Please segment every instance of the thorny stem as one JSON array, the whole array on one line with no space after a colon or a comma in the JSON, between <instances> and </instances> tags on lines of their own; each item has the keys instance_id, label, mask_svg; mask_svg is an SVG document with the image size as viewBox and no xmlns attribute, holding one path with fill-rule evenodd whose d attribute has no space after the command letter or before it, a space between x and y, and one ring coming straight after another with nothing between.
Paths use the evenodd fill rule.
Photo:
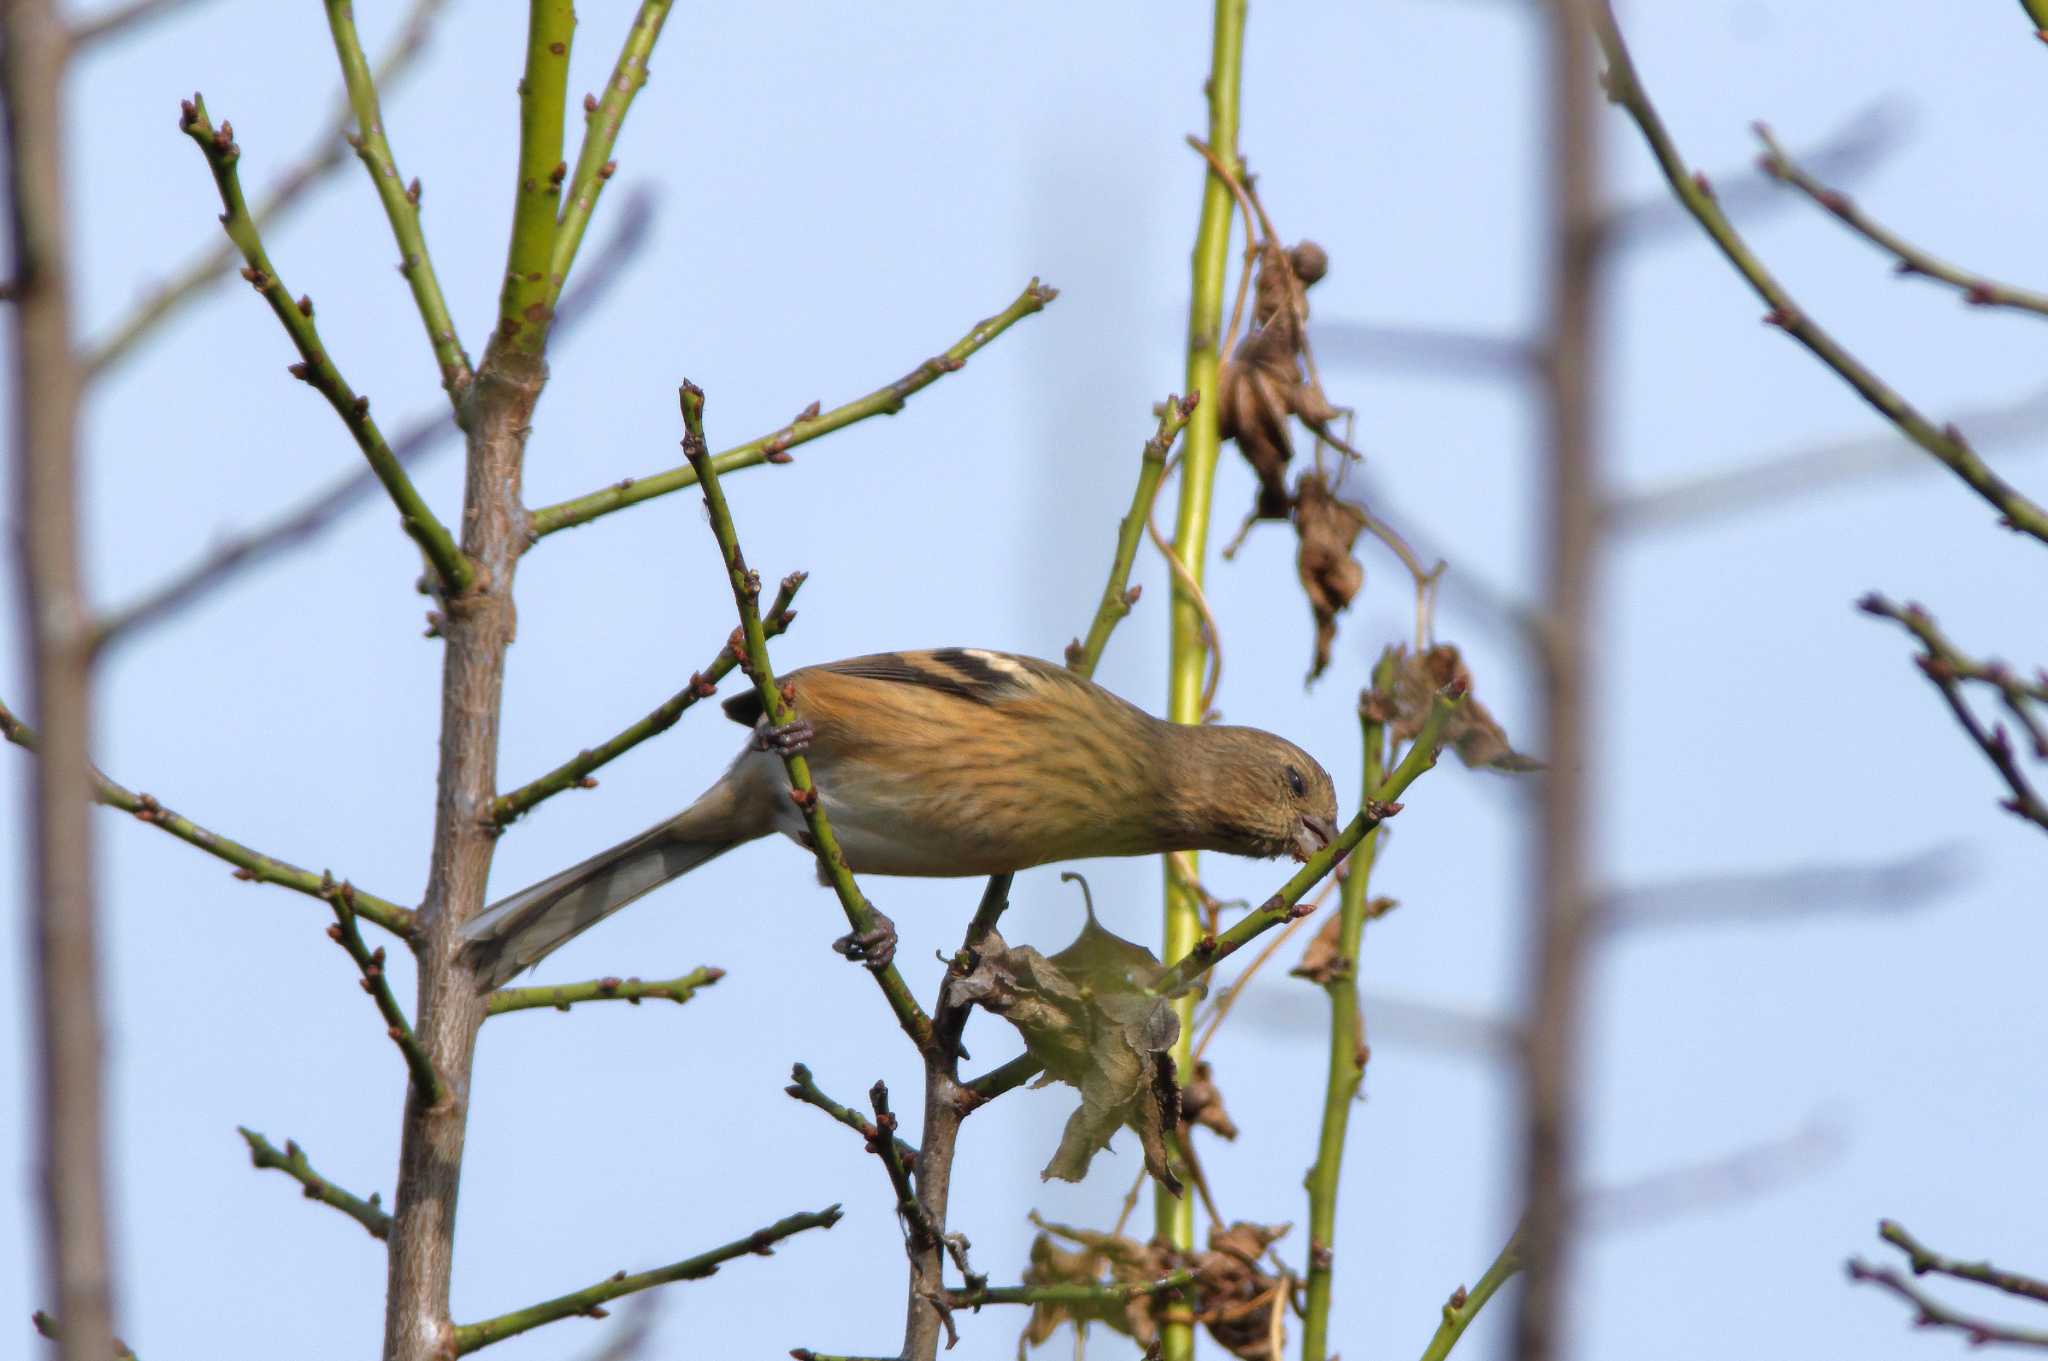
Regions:
<instances>
[{"instance_id":1,"label":"thorny stem","mask_svg":"<svg viewBox=\"0 0 2048 1361\"><path fill-rule=\"evenodd\" d=\"M1595 32L1607 61L1606 84L1610 98L1624 107L1640 129L1674 194L1768 307L1765 321L1784 330L1836 373L1907 438L1937 459L2001 513L2003 524L2048 543L2048 509L2022 494L1986 465L1954 425L1939 428L1818 325L1798 305L1736 231L1715 198L1711 186L1687 166L1637 74L1609 0L1571 0L1589 7Z\"/></svg>"},{"instance_id":2,"label":"thorny stem","mask_svg":"<svg viewBox=\"0 0 2048 1361\"><path fill-rule=\"evenodd\" d=\"M1368 1055L1356 967L1367 915L1368 889L1379 841L1376 831L1367 835L1350 861L1341 887L1337 953L1324 987L1330 1003L1330 1031L1325 1100L1316 1159L1305 1178L1309 1204L1309 1249L1302 1361L1323 1361L1328 1352L1328 1333L1334 1280L1333 1259L1337 1200L1351 1107L1361 1084ZM1363 799L1371 800L1383 778L1387 756L1386 705L1382 698L1392 687L1394 663L1385 655L1374 669L1373 688L1361 697L1364 759Z\"/></svg>"},{"instance_id":3,"label":"thorny stem","mask_svg":"<svg viewBox=\"0 0 2048 1361\"><path fill-rule=\"evenodd\" d=\"M450 596L461 595L475 583L474 566L425 502L369 414L369 399L355 394L323 345L313 321L311 299L293 300L270 261L240 188L238 168L240 149L233 140L231 123L214 128L198 95L183 104L180 127L202 151L212 172L225 210L221 224L248 263L243 275L269 303L301 357L290 371L321 393L340 417L400 512L402 528L416 541Z\"/></svg>"},{"instance_id":4,"label":"thorny stem","mask_svg":"<svg viewBox=\"0 0 2048 1361\"><path fill-rule=\"evenodd\" d=\"M1523 1227L1519 1224L1503 1249L1470 1291L1460 1286L1443 1308L1442 1320L1422 1354L1421 1361L1444 1361L1472 1321L1497 1291L1525 1267L1526 1261L1522 1248Z\"/></svg>"},{"instance_id":5,"label":"thorny stem","mask_svg":"<svg viewBox=\"0 0 2048 1361\"><path fill-rule=\"evenodd\" d=\"M1008 329L1018 319L1039 312L1057 296L1057 290L1033 280L1004 311L978 322L960 341L892 383L823 414L810 410L774 432L717 454L709 461L717 473L724 474L765 463L788 463L788 450L867 418L901 411L908 398L942 377L963 367L968 357ZM533 540L698 483L698 472L687 464L642 478L628 478L602 490L530 512L528 533Z\"/></svg>"},{"instance_id":6,"label":"thorny stem","mask_svg":"<svg viewBox=\"0 0 2048 1361\"><path fill-rule=\"evenodd\" d=\"M493 801L491 817L499 826L506 826L552 796L569 789L595 787L591 774L631 749L670 728L701 699L713 696L717 685L740 661L727 643L703 672L693 673L686 685L652 712L595 748L588 748L541 777ZM778 637L796 617L789 608L806 575L796 572L784 580L777 596L762 620L765 637Z\"/></svg>"},{"instance_id":7,"label":"thorny stem","mask_svg":"<svg viewBox=\"0 0 2048 1361\"><path fill-rule=\"evenodd\" d=\"M278 885L326 901L329 878L267 856L211 831L166 808L147 793L136 794L94 770L91 795L93 800L129 814L238 868L235 878ZM354 891L355 913L402 938L410 939L414 931L413 911L359 890ZM0 737L29 751L40 751L40 738L0 702Z\"/></svg>"},{"instance_id":8,"label":"thorny stem","mask_svg":"<svg viewBox=\"0 0 2048 1361\"><path fill-rule=\"evenodd\" d=\"M703 392L686 381L679 392L685 430L684 453L699 477L703 498L728 575L738 613L747 659L744 669L755 685L770 724L778 726L791 722L791 709L777 683L767 654L766 635L758 608L759 580L745 562L718 475L706 450L702 427ZM876 929L877 916L848 869L811 778L806 758L794 751L783 758L792 784L791 797L804 816L820 867L833 886L856 938ZM869 968L902 1028L922 1052L932 1036L931 1024L891 961L876 967L871 960Z\"/></svg>"},{"instance_id":9,"label":"thorny stem","mask_svg":"<svg viewBox=\"0 0 2048 1361\"><path fill-rule=\"evenodd\" d=\"M63 103L68 32L53 0L17 0L0 21L0 112L4 112L6 207L11 244L0 277L13 287L7 326L13 382L9 430L13 541L19 618L32 709L48 728L46 750L30 773L26 836L29 940L32 954L38 1282L64 1319L61 1361L104 1361L114 1350L114 1296L108 1237L101 985L91 812L93 631L81 576L77 466L82 371L75 352L71 229L66 206L66 150L72 128Z\"/></svg>"},{"instance_id":10,"label":"thorny stem","mask_svg":"<svg viewBox=\"0 0 2048 1361\"><path fill-rule=\"evenodd\" d=\"M1575 1216L1569 1193L1576 1169L1586 962L1592 933L1593 678L1599 674L1595 617L1601 550L1596 374L1599 328L1597 301L1602 251L1597 92L1584 26L1587 4L1611 21L1605 0L1552 0L1546 33L1549 163L1548 236L1551 254L1543 397L1547 475L1544 509L1546 612L1537 633L1547 761L1532 867L1537 907L1528 966L1530 1013L1523 1072L1521 1158L1528 1280L1518 1303L1515 1353L1521 1361L1553 1361L1567 1350L1566 1277Z\"/></svg>"},{"instance_id":11,"label":"thorny stem","mask_svg":"<svg viewBox=\"0 0 2048 1361\"><path fill-rule=\"evenodd\" d=\"M1140 473L1129 512L1120 523L1116 550L1102 597L1084 640L1078 639L1067 647L1067 666L1084 677L1092 676L1117 624L1132 611L1137 592L1129 587L1129 578L1171 450L1200 401L1201 393L1192 393L1186 398L1170 395L1162 405L1157 433L1143 447Z\"/></svg>"},{"instance_id":12,"label":"thorny stem","mask_svg":"<svg viewBox=\"0 0 2048 1361\"><path fill-rule=\"evenodd\" d=\"M576 20L572 0L529 0L525 65L520 87L520 145L510 241L498 308L497 339L522 354L536 357L544 350L561 281L551 277L558 226L557 207L567 170L563 154L567 73Z\"/></svg>"},{"instance_id":13,"label":"thorny stem","mask_svg":"<svg viewBox=\"0 0 2048 1361\"><path fill-rule=\"evenodd\" d=\"M1191 592L1176 578L1171 610L1167 717L1178 724L1203 722L1203 676L1207 654L1197 598L1206 559L1212 488L1220 454L1218 403L1208 399L1195 409L1184 436L1180 496L1171 557L1188 573L1196 590ZM1228 182L1205 165L1200 213L1193 251L1184 393L1216 394L1223 304L1234 202ZM1212 59L1206 87L1209 112L1206 144L1224 167L1236 173L1246 0L1214 0ZM1161 957L1178 960L1194 949L1201 928L1198 903L1166 873ZM1171 1196L1159 1187L1154 1195L1155 1231L1169 1245L1185 1252L1194 1249L1193 1199ZM1193 996L1184 996L1175 1003L1180 1030L1171 1055L1178 1073L1191 1073ZM1189 1361L1193 1354L1192 1324L1176 1319L1161 1328L1161 1361Z\"/></svg>"},{"instance_id":14,"label":"thorny stem","mask_svg":"<svg viewBox=\"0 0 2048 1361\"><path fill-rule=\"evenodd\" d=\"M357 131L349 140L368 171L401 252L400 271L409 284L442 377L442 384L458 414L474 374L439 285L421 226L418 181L407 187L400 175L384 129L376 81L364 53L355 26L352 0L326 0L327 15Z\"/></svg>"},{"instance_id":15,"label":"thorny stem","mask_svg":"<svg viewBox=\"0 0 2048 1361\"><path fill-rule=\"evenodd\" d=\"M601 191L615 171L611 153L633 99L648 79L648 61L672 7L673 0L642 0L601 98L585 100L586 126L579 157L559 211L559 223L551 257L551 280L547 303L552 309L566 282Z\"/></svg>"},{"instance_id":16,"label":"thorny stem","mask_svg":"<svg viewBox=\"0 0 2048 1361\"><path fill-rule=\"evenodd\" d=\"M343 947L362 973L361 986L372 998L388 1028L388 1034L405 1059L415 1093L422 1104L429 1107L439 1105L446 1091L390 988L384 969L385 951L368 949L355 924L354 890L345 882L335 885L330 878L326 895L336 917L336 924L328 929L330 938Z\"/></svg>"},{"instance_id":17,"label":"thorny stem","mask_svg":"<svg viewBox=\"0 0 2048 1361\"><path fill-rule=\"evenodd\" d=\"M388 1239L391 1221L375 1194L366 1199L360 1198L330 1182L315 1170L304 1152L296 1142L288 1140L282 1153L269 1143L264 1136L245 1127L237 1127L249 1148L252 1164L255 1168L280 1170L300 1182L305 1198L318 1201L340 1211L356 1221L374 1238L381 1241Z\"/></svg>"},{"instance_id":18,"label":"thorny stem","mask_svg":"<svg viewBox=\"0 0 2048 1361\"><path fill-rule=\"evenodd\" d=\"M567 1012L573 1005L602 1001L624 1001L635 1006L645 1000L666 1000L680 1005L691 1000L699 989L716 984L724 975L724 970L713 966L704 966L673 979L646 981L636 978L607 977L576 984L544 985L496 990L486 997L487 1016L494 1017L519 1011L546 1008Z\"/></svg>"},{"instance_id":19,"label":"thorny stem","mask_svg":"<svg viewBox=\"0 0 2048 1361\"><path fill-rule=\"evenodd\" d=\"M722 1246L662 1268L630 1275L622 1271L582 1290L475 1323L456 1326L452 1332L453 1352L459 1356L563 1318L592 1314L608 1301L664 1284L710 1277L725 1262L747 1255L769 1256L778 1242L811 1228L831 1228L843 1215L837 1204L820 1211L795 1214Z\"/></svg>"}]
</instances>

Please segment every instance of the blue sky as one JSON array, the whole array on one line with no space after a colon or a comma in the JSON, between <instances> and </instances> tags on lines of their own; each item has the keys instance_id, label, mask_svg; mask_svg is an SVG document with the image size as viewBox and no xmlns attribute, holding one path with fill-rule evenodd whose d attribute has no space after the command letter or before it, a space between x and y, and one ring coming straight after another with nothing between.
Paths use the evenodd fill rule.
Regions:
<instances>
[{"instance_id":1,"label":"blue sky","mask_svg":"<svg viewBox=\"0 0 2048 1361\"><path fill-rule=\"evenodd\" d=\"M783 6L679 10L620 145L617 185L659 192L651 243L554 362L528 454L527 501L537 506L677 462L676 382L702 384L715 447L870 390L940 349L1039 275L1062 295L891 419L871 421L727 484L750 558L766 574L813 573L780 664L951 642L1054 656L1091 614L1155 400L1180 384L1207 24L1173 7ZM2014 1207L2042 1197L2042 839L1995 809L1996 784L1911 665L1904 637L1851 607L1870 588L1927 602L1961 643L2023 661L2048 658L2048 629L2027 602L2043 561L1952 480L1922 472L1615 540L1602 602L1598 862L1616 886L1954 850L1954 873L1917 909L1642 931L1612 942L1593 971L1586 1179L1611 1187L1821 1129L1821 1150L1764 1189L1603 1229L1581 1257L1577 1355L1945 1354L1839 1267L1889 1214L1944 1249L2048 1267ZM842 925L802 854L765 842L729 856L564 949L542 978L729 970L687 1008L609 1006L494 1021L479 1054L453 1298L463 1320L696 1252L796 1210L845 1201L845 1222L662 1296L656 1334L675 1356L894 1350L902 1268L885 1180L854 1138L780 1093L793 1059L849 1100L880 1076L908 1095L918 1068L867 981L824 949ZM390 1191L404 1072L312 902L230 880L224 866L111 813L100 821L122 1331L146 1355L361 1357L379 1338L383 1257L357 1227L248 1167L236 1124L297 1141L343 1186ZM1536 585L1537 423L1526 392L1494 375L1392 364L1341 339L1359 324L1518 334L1541 316L1541 138L1533 9L1478 0L1317 6L1266 0L1248 36L1243 145L1282 233L1321 241L1333 265L1312 296L1330 395L1355 408L1378 509L1495 593L1526 598ZM421 637L416 557L379 501L306 549L116 653L102 675L100 752L114 777L250 844L412 902L425 875L440 657ZM1848 25L1825 7L1709 0L1623 8L1640 67L1689 157L1716 175L1752 161L1752 118L1807 147L1882 105L1895 132L1852 187L1891 226L1985 272L2039 283L2045 57L2014 7L1868 3ZM222 287L93 391L85 432L90 575L97 600L123 602L199 551L355 465L345 431L284 368L293 356L269 313L240 286ZM329 115L333 52L316 9L214 0L85 61L70 87L82 315L98 333L214 234L215 191L175 117L194 87L235 127L250 183L283 169ZM1374 1054L1345 1165L1335 1342L1351 1357L1419 1352L1451 1287L1478 1276L1514 1219L1515 1102L1507 1066L1369 1000ZM1882 428L1841 384L1788 342L1700 236L1675 229L1631 247L1612 274L1603 365L1608 464L1616 492L1655 487ZM645 712L713 654L731 607L695 497L684 494L549 539L522 564L500 768L519 782ZM1532 805L1508 778L1445 765L1415 788L1375 879L1404 906L1368 933L1367 996L1509 1018L1521 995ZM480 352L505 241L521 26L502 7L461 0L384 112L466 342ZM1908 280L1809 206L1787 201L1742 221L1799 298L1877 369L1940 416L2018 399L2039 383L2048 331ZM1324 682L1302 692L1311 634L1285 529L1265 525L1210 586L1228 652L1220 708L1315 750L1349 802L1358 780L1354 696L1374 653L1409 630L1401 569L1377 552ZM352 165L268 238L287 285L314 295L329 347L390 425L440 398L376 200ZM1321 998L1273 969L1211 1051L1242 1139L1206 1160L1227 1215L1299 1224L1322 1092ZM1079 1187L1037 1182L1067 1103L1025 1092L967 1125L953 1216L997 1281L1021 1269L1029 1208L1072 1223L1110 1221L1138 1157L1128 1139ZM740 736L707 708L506 835L492 883L508 892L674 810L716 775ZM978 887L879 880L914 986L928 996ZM1534 734L1528 657L1454 593L1440 622L1511 732ZM1113 641L1099 678L1156 711L1163 699L1166 573L1147 550L1144 600ZM29 1130L0 1124L12 1212L0 1217L0 1320L36 1307ZM1007 935L1056 947L1080 924L1079 900L1050 867L1019 877ZM1085 866L1109 924L1137 937L1157 929L1154 865ZM1619 112L1602 124L1614 201L1655 196L1660 183ZM573 89L599 85L631 7L585 3ZM575 1321L502 1345L506 1359L574 1356L603 1330ZM1007 1356L1022 1312L967 1319L963 1355ZM0 1012L0 1059L23 1092L31 1041L23 1005ZM1988 450L2024 486L2040 486L2040 431ZM1262 896L1275 867L1212 860L1218 892ZM0 758L0 825L19 825L25 757ZM1508 1309L1493 1310L1460 1353L1504 1355ZM446 455L419 480L451 517L460 473ZM26 994L20 930L0 935L0 969ZM1252 480L1227 464L1216 503L1233 520ZM397 3L358 6L371 45L395 25ZM8 633L0 683L19 702L22 651ZM0 884L18 902L26 869L1 841ZM986 1018L967 1037L978 1056L1009 1052Z\"/></svg>"}]
</instances>

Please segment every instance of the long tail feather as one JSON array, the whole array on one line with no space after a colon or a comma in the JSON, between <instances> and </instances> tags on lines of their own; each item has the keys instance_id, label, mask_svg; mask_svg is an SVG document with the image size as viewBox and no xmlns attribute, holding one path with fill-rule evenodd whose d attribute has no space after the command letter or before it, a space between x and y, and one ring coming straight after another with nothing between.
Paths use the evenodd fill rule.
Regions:
<instances>
[{"instance_id":1,"label":"long tail feather","mask_svg":"<svg viewBox=\"0 0 2048 1361\"><path fill-rule=\"evenodd\" d=\"M480 993L498 988L588 928L657 887L731 849L736 840L694 840L679 838L673 822L666 822L580 864L522 890L486 908L461 929Z\"/></svg>"}]
</instances>

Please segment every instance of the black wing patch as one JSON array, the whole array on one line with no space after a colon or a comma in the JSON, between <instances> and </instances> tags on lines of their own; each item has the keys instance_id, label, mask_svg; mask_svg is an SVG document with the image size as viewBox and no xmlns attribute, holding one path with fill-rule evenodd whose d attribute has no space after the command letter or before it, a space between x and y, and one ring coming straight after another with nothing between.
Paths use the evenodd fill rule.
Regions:
<instances>
[{"instance_id":1,"label":"black wing patch","mask_svg":"<svg viewBox=\"0 0 2048 1361\"><path fill-rule=\"evenodd\" d=\"M1032 659L1001 654L1008 667L991 662L989 654L961 648L945 648L928 652L875 654L803 668L808 671L819 671L932 689L969 702L987 706L1033 692L1026 675L1067 674ZM724 713L736 723L752 727L760 721L763 711L758 695L749 689L723 702ZM789 678L801 684L799 672Z\"/></svg>"}]
</instances>

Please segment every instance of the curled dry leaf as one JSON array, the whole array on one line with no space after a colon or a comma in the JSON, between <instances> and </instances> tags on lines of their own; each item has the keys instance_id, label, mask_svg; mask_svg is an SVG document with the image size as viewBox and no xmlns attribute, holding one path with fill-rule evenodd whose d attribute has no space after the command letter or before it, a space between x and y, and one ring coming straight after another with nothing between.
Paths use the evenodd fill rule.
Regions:
<instances>
[{"instance_id":1,"label":"curled dry leaf","mask_svg":"<svg viewBox=\"0 0 2048 1361\"><path fill-rule=\"evenodd\" d=\"M1166 1134L1179 1120L1180 1097L1169 1052L1180 1031L1171 1003L1147 993L1164 969L1151 952L1102 928L1091 916L1072 945L1048 958L1027 946L1011 948L992 932L973 970L953 983L963 999L972 1000L1017 1027L1031 1056L1044 1066L1047 1076L1079 1089L1082 1103L1069 1119L1059 1145L1041 1176L1077 1182L1120 1125L1138 1135L1148 1172L1177 1196L1182 1187L1168 1160Z\"/></svg>"},{"instance_id":2,"label":"curled dry leaf","mask_svg":"<svg viewBox=\"0 0 2048 1361\"><path fill-rule=\"evenodd\" d=\"M1205 1060L1195 1062L1191 1080L1183 1089L1181 1099L1181 1119L1191 1128L1197 1126L1207 1127L1226 1140L1235 1140L1239 1131L1226 1110L1219 1090L1214 1080L1211 1065Z\"/></svg>"},{"instance_id":3,"label":"curled dry leaf","mask_svg":"<svg viewBox=\"0 0 2048 1361\"><path fill-rule=\"evenodd\" d=\"M1273 1312L1287 1307L1287 1279L1267 1272L1261 1262L1268 1248L1290 1230L1290 1225L1263 1226L1242 1221L1211 1230L1208 1249L1192 1264L1196 1282L1198 1315L1216 1342L1242 1361L1280 1361L1272 1352Z\"/></svg>"},{"instance_id":4,"label":"curled dry leaf","mask_svg":"<svg viewBox=\"0 0 2048 1361\"><path fill-rule=\"evenodd\" d=\"M1356 961L1343 959L1339 954L1342 915L1331 912L1305 949L1299 963L1289 972L1293 976L1302 978L1321 986L1343 978L1352 971ZM1399 905L1392 897L1374 897L1365 904L1364 921L1376 920Z\"/></svg>"},{"instance_id":5,"label":"curled dry leaf","mask_svg":"<svg viewBox=\"0 0 2048 1361\"><path fill-rule=\"evenodd\" d=\"M1436 692L1451 684L1462 684L1466 695L1446 725L1445 739L1468 768L1487 767L1505 772L1522 773L1543 769L1543 762L1515 751L1503 728L1474 696L1471 675L1454 645L1438 644L1412 656L1401 646L1389 650L1397 669L1393 699L1395 736L1410 741L1421 729Z\"/></svg>"},{"instance_id":6,"label":"curled dry leaf","mask_svg":"<svg viewBox=\"0 0 2048 1361\"><path fill-rule=\"evenodd\" d=\"M1310 472L1300 477L1292 515L1299 538L1297 569L1315 621L1315 648L1308 679L1313 681L1327 668L1337 630L1336 615L1349 607L1364 583L1365 570L1351 550L1369 518L1363 508L1336 497L1321 474Z\"/></svg>"},{"instance_id":7,"label":"curled dry leaf","mask_svg":"<svg viewBox=\"0 0 2048 1361\"><path fill-rule=\"evenodd\" d=\"M1173 1267L1159 1265L1153 1248L1125 1237L1045 1223L1032 1244L1022 1281L1027 1286L1144 1284L1169 1274ZM1018 1355L1047 1341L1063 1322L1079 1327L1096 1322L1132 1339L1141 1347L1149 1348L1159 1337L1152 1296L1135 1292L1124 1300L1077 1304L1035 1304L1019 1341ZM1066 1250L1053 1241L1055 1234L1079 1245L1080 1251Z\"/></svg>"},{"instance_id":8,"label":"curled dry leaf","mask_svg":"<svg viewBox=\"0 0 2048 1361\"><path fill-rule=\"evenodd\" d=\"M1290 507L1285 471L1293 453L1288 419L1297 415L1313 429L1326 426L1344 412L1330 404L1318 385L1304 374L1302 364L1307 313L1304 291L1328 270L1327 252L1308 240L1286 251L1273 241L1261 246L1255 284L1253 328L1218 368L1218 429L1223 440L1235 440L1260 481L1260 494L1254 514L1256 518L1284 518Z\"/></svg>"}]
</instances>

